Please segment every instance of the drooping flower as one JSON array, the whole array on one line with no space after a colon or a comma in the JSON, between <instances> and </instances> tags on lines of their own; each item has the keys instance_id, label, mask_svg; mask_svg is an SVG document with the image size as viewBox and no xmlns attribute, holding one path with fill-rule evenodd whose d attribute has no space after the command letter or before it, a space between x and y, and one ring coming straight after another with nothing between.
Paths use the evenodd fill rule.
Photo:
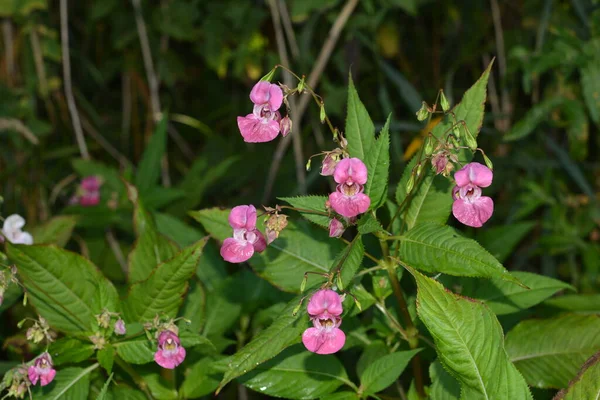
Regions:
<instances>
[{"instance_id":1,"label":"drooping flower","mask_svg":"<svg viewBox=\"0 0 600 400\"><path fill-rule=\"evenodd\" d=\"M310 351L319 354L331 354L340 350L345 343L346 338L344 332L339 327L342 321L340 316L343 311L341 298L335 291L327 289L317 291L311 298L307 307L307 311L311 318L314 327L306 329L302 336L303 345Z\"/></svg>"},{"instance_id":2,"label":"drooping flower","mask_svg":"<svg viewBox=\"0 0 600 400\"><path fill-rule=\"evenodd\" d=\"M182 363L186 356L186 351L184 347L182 347L179 337L173 332L168 330L163 330L158 337L158 349L154 355L155 362L163 368L172 369Z\"/></svg>"},{"instance_id":3,"label":"drooping flower","mask_svg":"<svg viewBox=\"0 0 600 400\"><path fill-rule=\"evenodd\" d=\"M126 333L126 327L124 322L120 317L116 322L114 328L114 333L118 335L125 335Z\"/></svg>"},{"instance_id":4,"label":"drooping flower","mask_svg":"<svg viewBox=\"0 0 600 400\"><path fill-rule=\"evenodd\" d=\"M323 176L329 176L333 175L336 167L342 155L342 150L338 148L336 149L325 153L325 157L323 159L320 174Z\"/></svg>"},{"instance_id":5,"label":"drooping flower","mask_svg":"<svg viewBox=\"0 0 600 400\"><path fill-rule=\"evenodd\" d=\"M354 217L367 211L370 205L370 198L363 193L365 184L367 180L367 169L364 163L358 158L347 158L342 160L336 165L334 173L334 179L338 184L335 192L329 195L329 202L334 211L347 218Z\"/></svg>"},{"instance_id":6,"label":"drooping flower","mask_svg":"<svg viewBox=\"0 0 600 400\"><path fill-rule=\"evenodd\" d=\"M225 239L219 253L227 261L233 263L238 263L246 261L253 255L255 251L260 252L264 251L267 245L263 235L256 227L257 216L255 207L252 204L233 207L229 216L229 223L233 230L233 237Z\"/></svg>"},{"instance_id":7,"label":"drooping flower","mask_svg":"<svg viewBox=\"0 0 600 400\"><path fill-rule=\"evenodd\" d=\"M283 100L283 92L279 86L265 81L259 81L253 88L250 94L250 98L254 105L253 112L243 117L237 117L238 126L245 141L250 143L267 142L272 140L285 128L285 135L291 130L291 121L284 122L280 125L282 121L280 113L278 111L282 104Z\"/></svg>"},{"instance_id":8,"label":"drooping flower","mask_svg":"<svg viewBox=\"0 0 600 400\"><path fill-rule=\"evenodd\" d=\"M70 200L69 203L72 204L78 204L84 207L93 206L99 204L100 200L100 188L102 184L102 179L96 176L89 176L82 179L76 192Z\"/></svg>"},{"instance_id":9,"label":"drooping flower","mask_svg":"<svg viewBox=\"0 0 600 400\"><path fill-rule=\"evenodd\" d=\"M33 245L33 238L31 234L22 230L26 222L23 217L17 214L12 214L5 219L3 224L2 233L5 238L12 243L17 244Z\"/></svg>"},{"instance_id":10,"label":"drooping flower","mask_svg":"<svg viewBox=\"0 0 600 400\"><path fill-rule=\"evenodd\" d=\"M45 386L49 384L54 378L56 374L56 370L53 367L52 358L46 351L36 359L33 365L28 368L28 376L30 381L34 386L39 380L41 386Z\"/></svg>"},{"instance_id":11,"label":"drooping flower","mask_svg":"<svg viewBox=\"0 0 600 400\"><path fill-rule=\"evenodd\" d=\"M329 226L329 236L332 237L339 237L343 234L344 230L345 230L343 225L340 221L335 218L334 218L330 221Z\"/></svg>"},{"instance_id":12,"label":"drooping flower","mask_svg":"<svg viewBox=\"0 0 600 400\"><path fill-rule=\"evenodd\" d=\"M474 162L466 165L454 175L456 185L453 189L453 196L454 202L452 207L453 215L462 223L468 226L475 227L480 227L492 216L494 208L493 200L489 197L483 196L481 188L490 186L493 178L493 172L485 166L479 163Z\"/></svg>"}]
</instances>

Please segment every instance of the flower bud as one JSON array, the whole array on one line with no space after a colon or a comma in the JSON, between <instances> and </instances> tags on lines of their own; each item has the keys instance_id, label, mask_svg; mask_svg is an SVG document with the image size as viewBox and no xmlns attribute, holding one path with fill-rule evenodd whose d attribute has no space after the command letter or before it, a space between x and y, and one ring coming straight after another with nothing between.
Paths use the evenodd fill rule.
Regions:
<instances>
[{"instance_id":1,"label":"flower bud","mask_svg":"<svg viewBox=\"0 0 600 400\"><path fill-rule=\"evenodd\" d=\"M109 312L105 310L101 313L102 314L96 315L96 318L98 326L104 329L108 328L110 324L111 316Z\"/></svg>"},{"instance_id":2,"label":"flower bud","mask_svg":"<svg viewBox=\"0 0 600 400\"><path fill-rule=\"evenodd\" d=\"M414 186L414 176L412 173L406 185L406 190L407 194L410 193Z\"/></svg>"},{"instance_id":3,"label":"flower bud","mask_svg":"<svg viewBox=\"0 0 600 400\"><path fill-rule=\"evenodd\" d=\"M97 333L91 336L89 336L90 341L94 344L94 349L98 350L103 349L106 343L106 339L98 332Z\"/></svg>"},{"instance_id":4,"label":"flower bud","mask_svg":"<svg viewBox=\"0 0 600 400\"><path fill-rule=\"evenodd\" d=\"M307 284L308 276L305 274L301 283L300 289L301 293L305 290L306 284Z\"/></svg>"},{"instance_id":5,"label":"flower bud","mask_svg":"<svg viewBox=\"0 0 600 400\"><path fill-rule=\"evenodd\" d=\"M27 330L26 335L27 340L37 344L41 342L44 338L45 337L44 333L37 323L34 324L34 325Z\"/></svg>"},{"instance_id":6,"label":"flower bud","mask_svg":"<svg viewBox=\"0 0 600 400\"><path fill-rule=\"evenodd\" d=\"M271 70L265 75L260 79L260 81L264 81L271 82L272 79L276 71L276 68L274 68Z\"/></svg>"},{"instance_id":7,"label":"flower bud","mask_svg":"<svg viewBox=\"0 0 600 400\"><path fill-rule=\"evenodd\" d=\"M484 161L487 167L491 170L493 170L493 164L491 160L484 154L483 155Z\"/></svg>"},{"instance_id":8,"label":"flower bud","mask_svg":"<svg viewBox=\"0 0 600 400\"><path fill-rule=\"evenodd\" d=\"M452 128L453 133L457 140L458 139L461 137L460 129L460 125L458 124L454 124Z\"/></svg>"},{"instance_id":9,"label":"flower bud","mask_svg":"<svg viewBox=\"0 0 600 400\"><path fill-rule=\"evenodd\" d=\"M320 119L321 123L325 123L324 122L326 118L326 114L325 110L324 103L321 103L320 108Z\"/></svg>"},{"instance_id":10,"label":"flower bud","mask_svg":"<svg viewBox=\"0 0 600 400\"><path fill-rule=\"evenodd\" d=\"M283 137L286 137L292 130L292 120L286 115L285 117L281 119L280 124L280 130Z\"/></svg>"},{"instance_id":11,"label":"flower bud","mask_svg":"<svg viewBox=\"0 0 600 400\"><path fill-rule=\"evenodd\" d=\"M329 226L329 236L332 237L339 237L343 234L345 229L342 223L338 220L334 218L330 221Z\"/></svg>"},{"instance_id":12,"label":"flower bud","mask_svg":"<svg viewBox=\"0 0 600 400\"><path fill-rule=\"evenodd\" d=\"M477 148L477 143L475 139L472 135L467 129L465 132L465 142L468 147L473 151L475 151Z\"/></svg>"},{"instance_id":13,"label":"flower bud","mask_svg":"<svg viewBox=\"0 0 600 400\"><path fill-rule=\"evenodd\" d=\"M305 77L303 76L301 80L299 82L297 87L297 91L300 93L302 93L304 89L305 85Z\"/></svg>"},{"instance_id":14,"label":"flower bud","mask_svg":"<svg viewBox=\"0 0 600 400\"><path fill-rule=\"evenodd\" d=\"M341 274L338 273L336 276L336 285L338 289L339 290L343 290L343 283L341 278Z\"/></svg>"},{"instance_id":15,"label":"flower bud","mask_svg":"<svg viewBox=\"0 0 600 400\"><path fill-rule=\"evenodd\" d=\"M429 135L425 140L425 144L424 151L426 156L430 156L432 154L433 150L433 140Z\"/></svg>"},{"instance_id":16,"label":"flower bud","mask_svg":"<svg viewBox=\"0 0 600 400\"><path fill-rule=\"evenodd\" d=\"M420 121L423 121L429 117L429 112L427 103L423 101L422 104L421 108L416 112L417 119Z\"/></svg>"},{"instance_id":17,"label":"flower bud","mask_svg":"<svg viewBox=\"0 0 600 400\"><path fill-rule=\"evenodd\" d=\"M333 151L328 153L327 153L323 160L320 174L323 176L329 176L333 175L336 166L340 160L341 150L337 149Z\"/></svg>"},{"instance_id":18,"label":"flower bud","mask_svg":"<svg viewBox=\"0 0 600 400\"><path fill-rule=\"evenodd\" d=\"M450 106L448 101L442 90L440 93L440 103L443 111L446 112L450 109Z\"/></svg>"},{"instance_id":19,"label":"flower bud","mask_svg":"<svg viewBox=\"0 0 600 400\"><path fill-rule=\"evenodd\" d=\"M115 324L114 331L115 334L120 335L125 335L126 333L126 327L124 322L120 317Z\"/></svg>"},{"instance_id":20,"label":"flower bud","mask_svg":"<svg viewBox=\"0 0 600 400\"><path fill-rule=\"evenodd\" d=\"M265 224L267 240L267 245L274 241L278 237L280 233L288 224L286 215L281 215L276 213L270 216Z\"/></svg>"}]
</instances>

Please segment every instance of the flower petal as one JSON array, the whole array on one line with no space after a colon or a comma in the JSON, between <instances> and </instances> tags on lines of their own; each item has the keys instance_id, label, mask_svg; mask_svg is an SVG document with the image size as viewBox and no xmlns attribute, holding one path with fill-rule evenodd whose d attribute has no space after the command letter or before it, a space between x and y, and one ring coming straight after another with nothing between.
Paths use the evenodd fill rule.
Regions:
<instances>
[{"instance_id":1,"label":"flower petal","mask_svg":"<svg viewBox=\"0 0 600 400\"><path fill-rule=\"evenodd\" d=\"M254 247L251 242L237 240L233 238L226 238L221 247L220 252L221 256L227 261L233 263L240 263L246 261L251 258L255 251Z\"/></svg>"},{"instance_id":2,"label":"flower petal","mask_svg":"<svg viewBox=\"0 0 600 400\"><path fill-rule=\"evenodd\" d=\"M457 220L466 225L477 228L480 227L492 216L494 207L493 201L490 197L482 196L477 199L472 203L463 199L459 199L455 200L452 207L452 211Z\"/></svg>"},{"instance_id":3,"label":"flower petal","mask_svg":"<svg viewBox=\"0 0 600 400\"><path fill-rule=\"evenodd\" d=\"M56 374L56 370L52 369L49 369L45 374L41 374L40 377L40 382L41 386L45 386L52 382Z\"/></svg>"},{"instance_id":4,"label":"flower petal","mask_svg":"<svg viewBox=\"0 0 600 400\"><path fill-rule=\"evenodd\" d=\"M233 208L230 213L228 219L230 226L234 229L241 229L252 230L256 228L257 215L255 207L252 205L241 205Z\"/></svg>"},{"instance_id":5,"label":"flower petal","mask_svg":"<svg viewBox=\"0 0 600 400\"><path fill-rule=\"evenodd\" d=\"M276 138L279 133L279 124L277 121L259 117L253 114L249 114L245 117L237 117L238 126L245 142L252 143L268 142Z\"/></svg>"},{"instance_id":6,"label":"flower petal","mask_svg":"<svg viewBox=\"0 0 600 400\"><path fill-rule=\"evenodd\" d=\"M334 173L334 180L338 183L346 183L350 179L354 182L362 185L366 183L367 179L367 169L364 163L360 159L356 158L347 158L342 160L336 165Z\"/></svg>"},{"instance_id":7,"label":"flower petal","mask_svg":"<svg viewBox=\"0 0 600 400\"><path fill-rule=\"evenodd\" d=\"M275 84L271 84L271 85L269 89L269 98L268 102L270 110L273 112L277 111L281 107L283 100L283 93L279 85Z\"/></svg>"},{"instance_id":8,"label":"flower petal","mask_svg":"<svg viewBox=\"0 0 600 400\"><path fill-rule=\"evenodd\" d=\"M307 311L311 316L316 316L325 312L326 310L330 315L339 316L343 311L341 297L335 291L327 289L328 290L319 290L312 296L307 306Z\"/></svg>"},{"instance_id":9,"label":"flower petal","mask_svg":"<svg viewBox=\"0 0 600 400\"><path fill-rule=\"evenodd\" d=\"M482 187L487 187L491 185L493 178L493 172L486 166L476 162L473 162L466 165L461 169L455 173L454 178L458 186L465 186L471 183L477 186Z\"/></svg>"},{"instance_id":10,"label":"flower petal","mask_svg":"<svg viewBox=\"0 0 600 400\"><path fill-rule=\"evenodd\" d=\"M257 252L262 252L266 249L267 245L267 244L266 240L264 236L259 230L256 229L252 231L256 236L257 237L257 241L253 244L254 250Z\"/></svg>"},{"instance_id":11,"label":"flower petal","mask_svg":"<svg viewBox=\"0 0 600 400\"><path fill-rule=\"evenodd\" d=\"M370 198L363 193L358 193L352 196L347 196L338 192L330 193L329 200L330 204L334 211L347 218L354 217L367 211L370 205Z\"/></svg>"},{"instance_id":12,"label":"flower petal","mask_svg":"<svg viewBox=\"0 0 600 400\"><path fill-rule=\"evenodd\" d=\"M17 214L13 214L9 216L4 220L3 229L3 231L7 232L13 232L19 230L24 227L25 223L25 222L24 218Z\"/></svg>"},{"instance_id":13,"label":"flower petal","mask_svg":"<svg viewBox=\"0 0 600 400\"><path fill-rule=\"evenodd\" d=\"M309 351L319 354L332 354L340 350L344 346L346 338L344 332L337 328L335 328L328 332L323 331L313 327L306 329L302 336L302 342Z\"/></svg>"}]
</instances>

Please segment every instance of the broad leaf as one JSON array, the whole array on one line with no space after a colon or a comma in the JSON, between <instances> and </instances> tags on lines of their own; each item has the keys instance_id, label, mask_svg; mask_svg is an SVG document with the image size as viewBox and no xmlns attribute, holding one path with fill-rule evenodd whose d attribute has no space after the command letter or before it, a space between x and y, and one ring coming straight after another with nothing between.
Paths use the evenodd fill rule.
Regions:
<instances>
[{"instance_id":1,"label":"broad leaf","mask_svg":"<svg viewBox=\"0 0 600 400\"><path fill-rule=\"evenodd\" d=\"M317 398L333 392L342 385L350 382L343 365L334 355L319 355L309 352L301 345L296 345L285 350L276 357L262 364L249 373L237 379L248 388L266 395L291 399L308 399Z\"/></svg>"},{"instance_id":2,"label":"broad leaf","mask_svg":"<svg viewBox=\"0 0 600 400\"><path fill-rule=\"evenodd\" d=\"M94 345L88 342L86 343L74 338L64 337L52 343L49 348L48 351L52 357L54 365L59 366L66 363L78 363L86 360L94 354Z\"/></svg>"},{"instance_id":3,"label":"broad leaf","mask_svg":"<svg viewBox=\"0 0 600 400\"><path fill-rule=\"evenodd\" d=\"M365 234L382 231L383 229L380 222L374 217L372 213L367 213L360 217L357 224L357 228L360 234Z\"/></svg>"},{"instance_id":4,"label":"broad leaf","mask_svg":"<svg viewBox=\"0 0 600 400\"><path fill-rule=\"evenodd\" d=\"M518 279L514 277L490 254L475 241L461 236L451 227L439 225L434 223L425 223L416 226L400 238L400 258L409 265L423 271L441 273L458 276L497 278L511 282L519 283Z\"/></svg>"},{"instance_id":5,"label":"broad leaf","mask_svg":"<svg viewBox=\"0 0 600 400\"><path fill-rule=\"evenodd\" d=\"M104 348L97 351L97 361L101 366L108 374L112 373L112 369L114 362L115 354L115 350L112 345L108 344Z\"/></svg>"},{"instance_id":6,"label":"broad leaf","mask_svg":"<svg viewBox=\"0 0 600 400\"><path fill-rule=\"evenodd\" d=\"M296 208L321 213L327 213L325 206L325 202L329 199L325 196L316 196L312 195L310 196L286 197L279 197L278 199L286 202ZM327 215L321 215L299 211L304 218L318 225L328 228L330 219Z\"/></svg>"},{"instance_id":7,"label":"broad leaf","mask_svg":"<svg viewBox=\"0 0 600 400\"><path fill-rule=\"evenodd\" d=\"M375 210L385 203L387 196L387 190L389 177L390 159L389 149L390 145L389 128L391 118L391 114L388 118L372 148L366 155L365 163L368 171L368 178L364 193L369 196L371 200L370 209Z\"/></svg>"},{"instance_id":8,"label":"broad leaf","mask_svg":"<svg viewBox=\"0 0 600 400\"><path fill-rule=\"evenodd\" d=\"M356 372L359 377L362 376L367 367L377 360L386 355L389 354L389 350L383 341L379 340L375 340L366 347L358 360L356 364Z\"/></svg>"},{"instance_id":9,"label":"broad leaf","mask_svg":"<svg viewBox=\"0 0 600 400\"><path fill-rule=\"evenodd\" d=\"M123 305L126 318L128 322L144 322L152 320L157 315L176 316L188 287L188 281L195 273L202 250L207 241L208 237L190 246L185 248L172 258L157 266L152 272L148 279L132 285L128 296Z\"/></svg>"},{"instance_id":10,"label":"broad leaf","mask_svg":"<svg viewBox=\"0 0 600 400\"><path fill-rule=\"evenodd\" d=\"M554 400L573 400L592 399L596 400L600 399L600 352L599 352L586 361L578 375L570 382L568 388L558 393Z\"/></svg>"},{"instance_id":11,"label":"broad leaf","mask_svg":"<svg viewBox=\"0 0 600 400\"><path fill-rule=\"evenodd\" d=\"M164 113L161 120L156 126L155 130L143 154L139 164L135 178L135 185L143 196L152 188L157 184L161 169L161 160L166 151L167 139L167 130L168 118L166 113Z\"/></svg>"},{"instance_id":12,"label":"broad leaf","mask_svg":"<svg viewBox=\"0 0 600 400\"><path fill-rule=\"evenodd\" d=\"M55 378L52 383L44 387L35 386L33 393L34 400L40 399L47 400L76 400L87 399L89 391L90 373L100 365L96 363L85 369L75 367L62 369L58 371Z\"/></svg>"},{"instance_id":13,"label":"broad leaf","mask_svg":"<svg viewBox=\"0 0 600 400\"><path fill-rule=\"evenodd\" d=\"M185 378L181 386L180 391L184 398L198 398L214 392L219 384L220 378L220 374L212 370L211 364L213 360L212 358L202 358L190 367L186 372Z\"/></svg>"},{"instance_id":14,"label":"broad leaf","mask_svg":"<svg viewBox=\"0 0 600 400\"><path fill-rule=\"evenodd\" d=\"M545 301L542 306L545 309L555 312L569 312L583 314L600 314L600 294L574 294L572 295L566 295L550 299Z\"/></svg>"},{"instance_id":15,"label":"broad leaf","mask_svg":"<svg viewBox=\"0 0 600 400\"><path fill-rule=\"evenodd\" d=\"M360 100L352 79L351 75L349 75L348 97L347 108L347 115L345 131L345 136L348 142L347 148L351 157L355 157L360 159L364 162L375 143L375 129L372 121L364 105Z\"/></svg>"},{"instance_id":16,"label":"broad leaf","mask_svg":"<svg viewBox=\"0 0 600 400\"><path fill-rule=\"evenodd\" d=\"M37 226L31 230L35 244L55 244L60 247L64 247L69 240L77 221L75 217L69 216L58 216L46 221L43 225Z\"/></svg>"},{"instance_id":17,"label":"broad leaf","mask_svg":"<svg viewBox=\"0 0 600 400\"><path fill-rule=\"evenodd\" d=\"M103 308L108 308L115 312L118 299L115 288L90 261L77 254L52 246L37 246L15 245L7 243L7 252L9 257L16 265L23 284L27 289L29 299L40 315L47 319L50 324L57 329L68 332L74 332L87 331L96 326L95 315L100 313Z\"/></svg>"},{"instance_id":18,"label":"broad leaf","mask_svg":"<svg viewBox=\"0 0 600 400\"><path fill-rule=\"evenodd\" d=\"M379 392L390 386L393 382L397 380L415 354L423 349L415 349L415 350L396 352L383 356L369 365L364 371L360 377L361 384L359 391L366 394L374 394Z\"/></svg>"},{"instance_id":19,"label":"broad leaf","mask_svg":"<svg viewBox=\"0 0 600 400\"><path fill-rule=\"evenodd\" d=\"M439 361L436 361L431 364L429 369L430 377L432 383L430 387L430 393L431 400L458 400L460 397L460 386L457 380L450 375L443 367Z\"/></svg>"},{"instance_id":20,"label":"broad leaf","mask_svg":"<svg viewBox=\"0 0 600 400\"><path fill-rule=\"evenodd\" d=\"M477 241L493 255L498 261L503 262L511 255L514 249L536 224L533 222L517 222L509 225L499 226L495 226L478 232Z\"/></svg>"},{"instance_id":21,"label":"broad leaf","mask_svg":"<svg viewBox=\"0 0 600 400\"><path fill-rule=\"evenodd\" d=\"M132 364L145 364L154 361L154 352L145 336L134 340L115 343L114 346L118 355L125 361Z\"/></svg>"},{"instance_id":22,"label":"broad leaf","mask_svg":"<svg viewBox=\"0 0 600 400\"><path fill-rule=\"evenodd\" d=\"M409 269L417 281L417 314L434 338L439 358L449 372L461 383L463 399L492 399L499 400L532 399L527 384L516 368L510 361L504 348L504 339L502 329L494 314L483 303L457 295L447 290L438 282L421 274L413 269Z\"/></svg>"},{"instance_id":23,"label":"broad leaf","mask_svg":"<svg viewBox=\"0 0 600 400\"><path fill-rule=\"evenodd\" d=\"M280 237L270 244L262 254L255 253L248 262L256 273L280 289L291 292L298 292L305 272L309 271L328 273L335 257L344 247L342 242L329 238L327 232L317 228L303 221L289 221L288 226L281 232ZM211 235L220 241L232 236L232 230L227 221L230 210L207 209L190 213L194 218L198 220ZM308 287L323 280L321 277L309 276ZM259 229L263 222L259 220Z\"/></svg>"},{"instance_id":24,"label":"broad leaf","mask_svg":"<svg viewBox=\"0 0 600 400\"><path fill-rule=\"evenodd\" d=\"M148 388L153 398L157 400L175 400L178 398L177 391L169 386L172 386L167 380L157 373L146 373L142 375L144 381L148 386Z\"/></svg>"},{"instance_id":25,"label":"broad leaf","mask_svg":"<svg viewBox=\"0 0 600 400\"><path fill-rule=\"evenodd\" d=\"M563 388L567 386L569 381L575 377L581 366L585 361L600 349L600 315L564 315L555 318L544 320L530 320L521 322L506 335L506 349L511 359L531 386L543 388Z\"/></svg>"}]
</instances>

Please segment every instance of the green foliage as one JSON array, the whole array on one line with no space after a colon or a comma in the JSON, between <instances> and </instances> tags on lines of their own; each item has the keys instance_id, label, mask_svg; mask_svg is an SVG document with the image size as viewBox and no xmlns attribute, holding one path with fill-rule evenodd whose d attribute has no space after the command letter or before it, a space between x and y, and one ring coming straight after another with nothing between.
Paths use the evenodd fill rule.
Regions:
<instances>
[{"instance_id":1,"label":"green foliage","mask_svg":"<svg viewBox=\"0 0 600 400\"><path fill-rule=\"evenodd\" d=\"M375 144L375 128L371 119L364 105L361 101L355 88L351 75L349 75L348 97L347 104L347 113L345 133L348 143L348 151L351 157L355 157L360 159L364 162ZM386 146L383 140L381 148Z\"/></svg>"},{"instance_id":2,"label":"green foliage","mask_svg":"<svg viewBox=\"0 0 600 400\"><path fill-rule=\"evenodd\" d=\"M458 400L460 397L460 384L447 372L439 361L435 361L430 365L429 372L432 383L430 389L430 396L432 400Z\"/></svg>"},{"instance_id":3,"label":"green foliage","mask_svg":"<svg viewBox=\"0 0 600 400\"><path fill-rule=\"evenodd\" d=\"M387 189L389 177L389 171L390 161L389 148L390 144L389 133L391 114L388 118L377 139L373 144L371 149L366 154L365 163L368 173L368 179L364 193L370 197L371 201L370 209L375 210L384 204L387 197Z\"/></svg>"},{"instance_id":4,"label":"green foliage","mask_svg":"<svg viewBox=\"0 0 600 400\"><path fill-rule=\"evenodd\" d=\"M60 247L64 247L70 239L76 224L76 218L69 216L58 216L47 221L42 225L37 226L30 231L34 238L34 243L39 244L55 244Z\"/></svg>"},{"instance_id":5,"label":"green foliage","mask_svg":"<svg viewBox=\"0 0 600 400\"><path fill-rule=\"evenodd\" d=\"M325 196L299 196L297 197L280 197L279 199L288 203L295 208L313 211L319 213L326 213L325 202L329 199ZM308 220L316 224L327 228L329 224L330 218L324 215L319 215L300 211L301 215Z\"/></svg>"},{"instance_id":6,"label":"green foliage","mask_svg":"<svg viewBox=\"0 0 600 400\"><path fill-rule=\"evenodd\" d=\"M385 355L369 364L360 376L361 385L359 389L360 392L369 395L377 393L389 386L398 379L410 361L421 349L398 352Z\"/></svg>"},{"instance_id":7,"label":"green foliage","mask_svg":"<svg viewBox=\"0 0 600 400\"><path fill-rule=\"evenodd\" d=\"M483 303L451 293L439 283L413 270L409 270L417 280L417 310L419 317L433 336L440 360L448 371L462 384L462 398L526 399L533 399L524 379L510 361L504 348L504 339L502 329L494 314Z\"/></svg>"},{"instance_id":8,"label":"green foliage","mask_svg":"<svg viewBox=\"0 0 600 400\"><path fill-rule=\"evenodd\" d=\"M42 388L38 387L33 391L33 399L66 400L78 400L87 398L89 391L90 373L100 365L94 364L86 368L73 367L62 369L56 376L52 384Z\"/></svg>"},{"instance_id":9,"label":"green foliage","mask_svg":"<svg viewBox=\"0 0 600 400\"><path fill-rule=\"evenodd\" d=\"M117 355L125 361L132 364L145 364L154 361L154 354L155 350L151 349L148 340L145 338L135 339L135 340L120 342L114 345Z\"/></svg>"},{"instance_id":10,"label":"green foliage","mask_svg":"<svg viewBox=\"0 0 600 400\"><path fill-rule=\"evenodd\" d=\"M161 169L161 160L166 151L167 128L167 114L165 113L157 125L154 133L151 138L139 164L137 173L135 179L135 184L142 196L146 195L153 186L157 184Z\"/></svg>"},{"instance_id":11,"label":"green foliage","mask_svg":"<svg viewBox=\"0 0 600 400\"><path fill-rule=\"evenodd\" d=\"M558 393L555 399L561 400L591 399L600 397L600 364L599 362L600 356L599 352L588 360L586 362L577 376L570 383L568 388Z\"/></svg>"}]
</instances>

